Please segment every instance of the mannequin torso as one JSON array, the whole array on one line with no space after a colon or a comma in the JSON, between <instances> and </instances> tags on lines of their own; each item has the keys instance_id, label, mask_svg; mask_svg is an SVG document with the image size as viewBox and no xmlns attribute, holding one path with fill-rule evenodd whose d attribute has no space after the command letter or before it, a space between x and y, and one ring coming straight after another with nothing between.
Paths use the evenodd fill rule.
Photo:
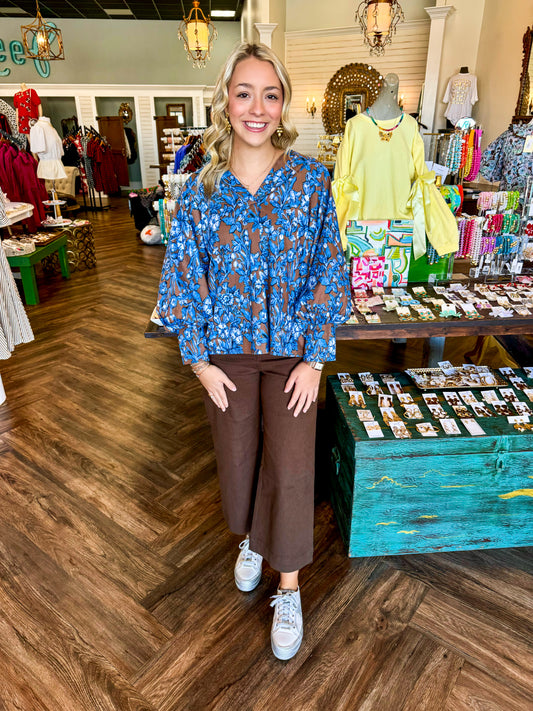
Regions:
<instances>
[{"instance_id":1,"label":"mannequin torso","mask_svg":"<svg viewBox=\"0 0 533 711\"><path fill-rule=\"evenodd\" d=\"M385 78L379 96L368 110L368 114L376 120L386 121L400 117L403 112L398 103L399 78L396 74L390 73Z\"/></svg>"}]
</instances>

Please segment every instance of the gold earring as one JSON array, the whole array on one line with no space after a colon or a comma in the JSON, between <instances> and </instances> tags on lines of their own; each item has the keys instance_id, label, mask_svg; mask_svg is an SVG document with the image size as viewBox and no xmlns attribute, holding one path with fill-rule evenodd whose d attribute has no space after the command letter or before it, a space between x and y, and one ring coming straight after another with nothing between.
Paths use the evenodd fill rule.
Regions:
<instances>
[{"instance_id":1,"label":"gold earring","mask_svg":"<svg viewBox=\"0 0 533 711\"><path fill-rule=\"evenodd\" d=\"M281 138L284 132L284 128L281 122L280 120L280 122L276 130L276 131L278 138Z\"/></svg>"},{"instance_id":2,"label":"gold earring","mask_svg":"<svg viewBox=\"0 0 533 711\"><path fill-rule=\"evenodd\" d=\"M231 133L232 127L232 126L227 115L225 115L225 129L228 134Z\"/></svg>"}]
</instances>

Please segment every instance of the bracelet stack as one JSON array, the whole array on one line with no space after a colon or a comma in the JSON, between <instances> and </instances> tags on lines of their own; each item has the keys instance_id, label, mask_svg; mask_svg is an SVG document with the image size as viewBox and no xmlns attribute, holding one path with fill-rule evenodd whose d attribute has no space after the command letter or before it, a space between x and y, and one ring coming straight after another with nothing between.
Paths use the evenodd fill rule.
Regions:
<instances>
[{"instance_id":1,"label":"bracelet stack","mask_svg":"<svg viewBox=\"0 0 533 711\"><path fill-rule=\"evenodd\" d=\"M196 362L198 363L191 364L191 368L194 374L198 377L211 365L209 361L201 360L203 361Z\"/></svg>"}]
</instances>

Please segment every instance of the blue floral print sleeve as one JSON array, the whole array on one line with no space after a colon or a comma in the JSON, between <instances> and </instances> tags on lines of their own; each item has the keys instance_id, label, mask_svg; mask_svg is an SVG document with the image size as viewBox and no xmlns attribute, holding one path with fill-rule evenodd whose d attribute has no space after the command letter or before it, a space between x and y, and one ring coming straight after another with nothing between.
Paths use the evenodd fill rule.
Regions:
<instances>
[{"instance_id":1,"label":"blue floral print sleeve","mask_svg":"<svg viewBox=\"0 0 533 711\"><path fill-rule=\"evenodd\" d=\"M183 362L191 363L209 359L209 354L266 353L279 356L301 356L308 361L335 360L335 327L348 319L350 312L349 286L329 177L326 169L315 160L292 151L286 156L281 156L255 195L251 195L229 170L223 175L218 189L208 201L195 175L189 180L181 193L177 216L173 222L160 282L158 312L165 326L177 334Z\"/></svg>"},{"instance_id":2,"label":"blue floral print sleeve","mask_svg":"<svg viewBox=\"0 0 533 711\"><path fill-rule=\"evenodd\" d=\"M523 125L513 125L490 144L483 154L479 173L486 179L492 182L500 181L500 190L525 190L528 176L533 175L533 153L524 151L526 140L533 131L528 123Z\"/></svg>"}]
</instances>

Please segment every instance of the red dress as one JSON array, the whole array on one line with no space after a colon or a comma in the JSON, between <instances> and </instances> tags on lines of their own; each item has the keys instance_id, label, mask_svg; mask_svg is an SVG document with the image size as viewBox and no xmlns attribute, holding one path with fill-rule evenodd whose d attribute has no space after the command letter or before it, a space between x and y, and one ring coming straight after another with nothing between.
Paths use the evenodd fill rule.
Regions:
<instances>
[{"instance_id":1,"label":"red dress","mask_svg":"<svg viewBox=\"0 0 533 711\"><path fill-rule=\"evenodd\" d=\"M41 104L40 99L35 90L31 89L27 89L16 93L13 100L15 109L18 109L18 128L20 133L25 134L29 134L30 128L30 119L39 119L39 112L38 108Z\"/></svg>"}]
</instances>

